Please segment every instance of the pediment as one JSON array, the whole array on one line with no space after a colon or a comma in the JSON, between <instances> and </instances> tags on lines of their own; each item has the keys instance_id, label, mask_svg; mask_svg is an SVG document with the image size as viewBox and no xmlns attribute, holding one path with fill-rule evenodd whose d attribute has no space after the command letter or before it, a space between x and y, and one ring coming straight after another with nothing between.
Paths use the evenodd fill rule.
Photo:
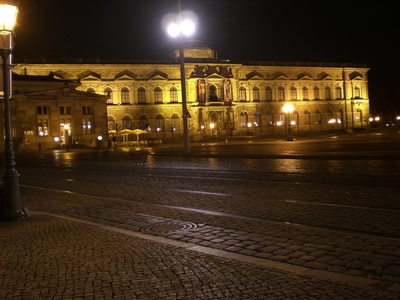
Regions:
<instances>
[{"instance_id":1,"label":"pediment","mask_svg":"<svg viewBox=\"0 0 400 300\"><path fill-rule=\"evenodd\" d=\"M304 72L299 74L298 73L297 79L300 80L312 80L312 75L306 72Z\"/></svg>"},{"instance_id":2,"label":"pediment","mask_svg":"<svg viewBox=\"0 0 400 300\"><path fill-rule=\"evenodd\" d=\"M264 79L262 74L256 71L255 71L248 73L246 76L247 80L262 80Z\"/></svg>"},{"instance_id":3,"label":"pediment","mask_svg":"<svg viewBox=\"0 0 400 300\"><path fill-rule=\"evenodd\" d=\"M285 75L281 75L275 78L273 79L276 80L288 80L288 77Z\"/></svg>"},{"instance_id":4,"label":"pediment","mask_svg":"<svg viewBox=\"0 0 400 300\"><path fill-rule=\"evenodd\" d=\"M78 75L78 78L82 81L90 80L93 81L101 81L101 75L95 72L88 70L84 72L83 72Z\"/></svg>"},{"instance_id":5,"label":"pediment","mask_svg":"<svg viewBox=\"0 0 400 300\"><path fill-rule=\"evenodd\" d=\"M318 74L317 77L320 80L333 80L332 76L325 72L322 72Z\"/></svg>"},{"instance_id":6,"label":"pediment","mask_svg":"<svg viewBox=\"0 0 400 300\"><path fill-rule=\"evenodd\" d=\"M350 80L363 80L363 77L361 73L357 72L353 72L350 74L349 75Z\"/></svg>"},{"instance_id":7,"label":"pediment","mask_svg":"<svg viewBox=\"0 0 400 300\"><path fill-rule=\"evenodd\" d=\"M272 74L271 77L274 80L288 80L287 74L286 76L284 73L280 72L276 72Z\"/></svg>"},{"instance_id":8,"label":"pediment","mask_svg":"<svg viewBox=\"0 0 400 300\"><path fill-rule=\"evenodd\" d=\"M165 73L160 71L156 71L156 72L151 73L148 78L150 80L166 80L168 79L168 75Z\"/></svg>"},{"instance_id":9,"label":"pediment","mask_svg":"<svg viewBox=\"0 0 400 300\"><path fill-rule=\"evenodd\" d=\"M134 73L130 71L126 70L123 71L115 75L115 80L135 80L137 77L138 76Z\"/></svg>"}]
</instances>

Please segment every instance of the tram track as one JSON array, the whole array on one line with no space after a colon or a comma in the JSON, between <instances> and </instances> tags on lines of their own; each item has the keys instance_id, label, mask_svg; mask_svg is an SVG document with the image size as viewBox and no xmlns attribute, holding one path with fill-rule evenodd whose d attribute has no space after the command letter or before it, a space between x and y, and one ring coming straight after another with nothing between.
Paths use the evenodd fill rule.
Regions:
<instances>
[{"instance_id":1,"label":"tram track","mask_svg":"<svg viewBox=\"0 0 400 300\"><path fill-rule=\"evenodd\" d=\"M112 207L126 207L127 204L135 206L130 211L137 214L136 209L141 206L140 213L157 212L157 214L151 216L150 219L157 218L174 218L167 214L165 209L172 210L174 215L180 215L186 218L188 212L197 214L196 221L203 224L205 219L212 220L208 217L229 218L236 224L238 220L267 224L300 226L308 228L321 229L330 231L374 237L384 236L389 238L400 239L397 229L389 235L382 231L374 232L369 232L366 230L353 230L326 225L306 223L300 223L294 218L287 217L281 220L268 217L268 213L258 216L251 213L242 213L238 210L225 209L219 210L196 207L195 205L187 206L135 200L116 197L104 196L73 191L25 185L20 186L24 188L45 191L52 195L57 193L69 195L69 200L66 202L52 199L51 203L58 202L59 207L63 207L68 209L72 206L77 206L82 205L87 207L91 206L94 211L116 209L115 215L122 215L117 212L122 209ZM327 206L334 209L341 208L357 210L359 215L364 215L363 210L373 212L378 210L387 214L393 215L393 219L396 221L399 209L390 209L386 208L380 209L370 207L350 205L341 205L330 203L318 203L306 201L270 200L268 204L271 205L282 204L310 206ZM163 191L165 192L192 194L220 197L235 197L240 198L240 196L231 195L227 194L223 195L219 193L210 193L202 191L196 191L173 189L168 189ZM285 209L289 210L293 209L285 205ZM74 200L74 195L79 200ZM83 198L91 199L82 201ZM93 203L93 199L98 200ZM388 223L390 218L386 218ZM44 209L39 207L39 210Z\"/></svg>"}]
</instances>

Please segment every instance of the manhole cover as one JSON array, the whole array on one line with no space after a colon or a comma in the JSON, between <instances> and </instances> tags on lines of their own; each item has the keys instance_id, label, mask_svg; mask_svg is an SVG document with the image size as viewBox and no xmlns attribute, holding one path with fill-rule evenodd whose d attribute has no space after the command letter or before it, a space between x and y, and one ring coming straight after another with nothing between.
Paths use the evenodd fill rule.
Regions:
<instances>
[{"instance_id":1,"label":"manhole cover","mask_svg":"<svg viewBox=\"0 0 400 300\"><path fill-rule=\"evenodd\" d=\"M165 222L148 225L141 228L142 233L143 232L151 232L163 235L169 235L171 234L178 233L190 230L197 227L195 223L183 221L168 221L170 222Z\"/></svg>"}]
</instances>

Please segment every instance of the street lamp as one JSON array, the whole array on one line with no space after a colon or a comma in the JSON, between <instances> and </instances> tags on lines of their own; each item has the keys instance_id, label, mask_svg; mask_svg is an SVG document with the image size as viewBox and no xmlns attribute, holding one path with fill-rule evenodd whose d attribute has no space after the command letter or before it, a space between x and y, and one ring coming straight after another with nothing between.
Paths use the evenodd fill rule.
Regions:
<instances>
[{"instance_id":1,"label":"street lamp","mask_svg":"<svg viewBox=\"0 0 400 300\"><path fill-rule=\"evenodd\" d=\"M69 132L70 126L67 124L65 124L64 127L64 137L66 145L66 151L69 152L69 140L68 142L69 136Z\"/></svg>"},{"instance_id":2,"label":"street lamp","mask_svg":"<svg viewBox=\"0 0 400 300\"><path fill-rule=\"evenodd\" d=\"M214 131L215 125L212 121L212 123L210 123L211 135L211 143L215 142L214 141Z\"/></svg>"},{"instance_id":3,"label":"street lamp","mask_svg":"<svg viewBox=\"0 0 400 300\"><path fill-rule=\"evenodd\" d=\"M287 130L287 141L293 141L293 135L291 126L290 115L294 110L294 108L292 104L291 103L287 103L282 107L282 111L287 114L287 121L288 125Z\"/></svg>"},{"instance_id":4,"label":"street lamp","mask_svg":"<svg viewBox=\"0 0 400 300\"><path fill-rule=\"evenodd\" d=\"M16 4L12 1L0 1L0 53L2 61L3 81L3 97L4 119L4 172L3 176L4 196L3 202L1 206L1 218L3 219L12 220L24 218L26 216L22 209L21 204L18 180L19 175L15 167L15 159L13 147L13 141L11 135L10 97L12 96L11 55L13 46L14 24L15 26L18 9Z\"/></svg>"},{"instance_id":5,"label":"street lamp","mask_svg":"<svg viewBox=\"0 0 400 300\"><path fill-rule=\"evenodd\" d=\"M194 33L195 26L193 20L187 18L182 14L181 5L181 1L177 0L177 6L178 12L177 21L169 24L167 30L168 34L172 37L179 37L179 48L180 70L181 81L182 103L183 124L184 140L184 150L186 155L190 154L189 136L188 119L190 116L187 106L186 92L185 73L183 39L182 35L189 36Z\"/></svg>"}]
</instances>

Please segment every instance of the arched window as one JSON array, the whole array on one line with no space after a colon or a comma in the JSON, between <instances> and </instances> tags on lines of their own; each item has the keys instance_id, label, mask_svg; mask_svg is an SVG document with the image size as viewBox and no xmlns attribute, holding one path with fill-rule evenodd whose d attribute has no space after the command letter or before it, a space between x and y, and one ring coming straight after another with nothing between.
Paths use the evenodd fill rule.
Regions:
<instances>
[{"instance_id":1,"label":"arched window","mask_svg":"<svg viewBox=\"0 0 400 300\"><path fill-rule=\"evenodd\" d=\"M322 116L320 111L318 109L315 114L315 124L322 124Z\"/></svg>"},{"instance_id":2,"label":"arched window","mask_svg":"<svg viewBox=\"0 0 400 300\"><path fill-rule=\"evenodd\" d=\"M178 92L176 87L174 86L170 88L170 103L177 103L178 101Z\"/></svg>"},{"instance_id":3,"label":"arched window","mask_svg":"<svg viewBox=\"0 0 400 300\"><path fill-rule=\"evenodd\" d=\"M113 104L113 92L111 88L110 87L106 87L104 90L104 95L109 96L109 99L107 100L107 104Z\"/></svg>"},{"instance_id":4,"label":"arched window","mask_svg":"<svg viewBox=\"0 0 400 300\"><path fill-rule=\"evenodd\" d=\"M354 89L354 98L358 99L361 98L361 91L360 87L356 86Z\"/></svg>"},{"instance_id":5,"label":"arched window","mask_svg":"<svg viewBox=\"0 0 400 300\"><path fill-rule=\"evenodd\" d=\"M283 87L279 87L278 90L278 100L280 101L284 101L285 99L285 91Z\"/></svg>"},{"instance_id":6,"label":"arched window","mask_svg":"<svg viewBox=\"0 0 400 300\"><path fill-rule=\"evenodd\" d=\"M246 112L241 112L240 117L240 126L244 128L247 128L248 120L248 116Z\"/></svg>"},{"instance_id":7,"label":"arched window","mask_svg":"<svg viewBox=\"0 0 400 300\"><path fill-rule=\"evenodd\" d=\"M146 92L145 88L141 87L139 88L138 89L138 103L143 104L145 104L147 102L146 99Z\"/></svg>"},{"instance_id":8,"label":"arched window","mask_svg":"<svg viewBox=\"0 0 400 300\"><path fill-rule=\"evenodd\" d=\"M304 113L304 124L307 125L311 125L311 116L309 111L307 109Z\"/></svg>"},{"instance_id":9,"label":"arched window","mask_svg":"<svg viewBox=\"0 0 400 300\"><path fill-rule=\"evenodd\" d=\"M96 93L95 89L91 87L90 87L88 88L87 88L86 92L92 93Z\"/></svg>"},{"instance_id":10,"label":"arched window","mask_svg":"<svg viewBox=\"0 0 400 300\"><path fill-rule=\"evenodd\" d=\"M209 89L209 100L210 102L214 102L218 101L217 92L217 90L215 86L213 85L211 85Z\"/></svg>"},{"instance_id":11,"label":"arched window","mask_svg":"<svg viewBox=\"0 0 400 300\"><path fill-rule=\"evenodd\" d=\"M355 122L362 122L362 110L358 108L355 113Z\"/></svg>"},{"instance_id":12,"label":"arched window","mask_svg":"<svg viewBox=\"0 0 400 300\"><path fill-rule=\"evenodd\" d=\"M156 117L156 128L157 132L160 131L164 132L165 130L165 125L164 118L161 114L157 114Z\"/></svg>"},{"instance_id":13,"label":"arched window","mask_svg":"<svg viewBox=\"0 0 400 300\"><path fill-rule=\"evenodd\" d=\"M274 126L274 116L272 111L268 111L267 116L267 126Z\"/></svg>"},{"instance_id":14,"label":"arched window","mask_svg":"<svg viewBox=\"0 0 400 300\"><path fill-rule=\"evenodd\" d=\"M154 99L155 103L163 103L163 99L162 90L160 87L156 87L154 90Z\"/></svg>"},{"instance_id":15,"label":"arched window","mask_svg":"<svg viewBox=\"0 0 400 300\"><path fill-rule=\"evenodd\" d=\"M331 88L328 86L326 86L325 89L325 98L326 100L330 100L332 99L331 96Z\"/></svg>"},{"instance_id":16,"label":"arched window","mask_svg":"<svg viewBox=\"0 0 400 300\"><path fill-rule=\"evenodd\" d=\"M260 91L258 87L254 87L253 90L253 101L260 101Z\"/></svg>"},{"instance_id":17,"label":"arched window","mask_svg":"<svg viewBox=\"0 0 400 300\"><path fill-rule=\"evenodd\" d=\"M290 119L290 121L292 126L297 125L299 125L299 115L297 111L295 111L291 114Z\"/></svg>"},{"instance_id":18,"label":"arched window","mask_svg":"<svg viewBox=\"0 0 400 300\"><path fill-rule=\"evenodd\" d=\"M297 90L293 85L290 89L290 99L293 100L297 100Z\"/></svg>"},{"instance_id":19,"label":"arched window","mask_svg":"<svg viewBox=\"0 0 400 300\"><path fill-rule=\"evenodd\" d=\"M246 101L246 90L242 85L239 89L239 101Z\"/></svg>"},{"instance_id":20,"label":"arched window","mask_svg":"<svg viewBox=\"0 0 400 300\"><path fill-rule=\"evenodd\" d=\"M303 87L302 92L302 99L305 100L309 100L309 91L307 87Z\"/></svg>"},{"instance_id":21,"label":"arched window","mask_svg":"<svg viewBox=\"0 0 400 300\"><path fill-rule=\"evenodd\" d=\"M123 115L122 122L122 129L132 129L132 119L129 115L125 115L124 117Z\"/></svg>"},{"instance_id":22,"label":"arched window","mask_svg":"<svg viewBox=\"0 0 400 300\"><path fill-rule=\"evenodd\" d=\"M148 128L149 126L148 117L145 115L140 115L139 119L140 125L140 129L144 130Z\"/></svg>"},{"instance_id":23,"label":"arched window","mask_svg":"<svg viewBox=\"0 0 400 300\"><path fill-rule=\"evenodd\" d=\"M171 117L171 130L174 131L179 131L180 129L180 119L178 115L179 114L173 114Z\"/></svg>"},{"instance_id":24,"label":"arched window","mask_svg":"<svg viewBox=\"0 0 400 300\"><path fill-rule=\"evenodd\" d=\"M127 87L123 87L121 90L121 103L124 104L129 104L130 102L130 93L128 88Z\"/></svg>"},{"instance_id":25,"label":"arched window","mask_svg":"<svg viewBox=\"0 0 400 300\"><path fill-rule=\"evenodd\" d=\"M261 115L260 111L256 111L254 115L254 120L253 125L256 127L261 127Z\"/></svg>"},{"instance_id":26,"label":"arched window","mask_svg":"<svg viewBox=\"0 0 400 300\"><path fill-rule=\"evenodd\" d=\"M116 130L116 122L114 117L112 116L108 116L108 131Z\"/></svg>"},{"instance_id":27,"label":"arched window","mask_svg":"<svg viewBox=\"0 0 400 300\"><path fill-rule=\"evenodd\" d=\"M269 87L266 87L266 100L268 101L272 101L273 99L272 91L271 87L267 86Z\"/></svg>"},{"instance_id":28,"label":"arched window","mask_svg":"<svg viewBox=\"0 0 400 300\"><path fill-rule=\"evenodd\" d=\"M338 99L342 99L342 94L341 87L337 86L335 89L335 98Z\"/></svg>"},{"instance_id":29,"label":"arched window","mask_svg":"<svg viewBox=\"0 0 400 300\"><path fill-rule=\"evenodd\" d=\"M314 87L314 100L319 100L320 98L320 92L318 87Z\"/></svg>"}]
</instances>

